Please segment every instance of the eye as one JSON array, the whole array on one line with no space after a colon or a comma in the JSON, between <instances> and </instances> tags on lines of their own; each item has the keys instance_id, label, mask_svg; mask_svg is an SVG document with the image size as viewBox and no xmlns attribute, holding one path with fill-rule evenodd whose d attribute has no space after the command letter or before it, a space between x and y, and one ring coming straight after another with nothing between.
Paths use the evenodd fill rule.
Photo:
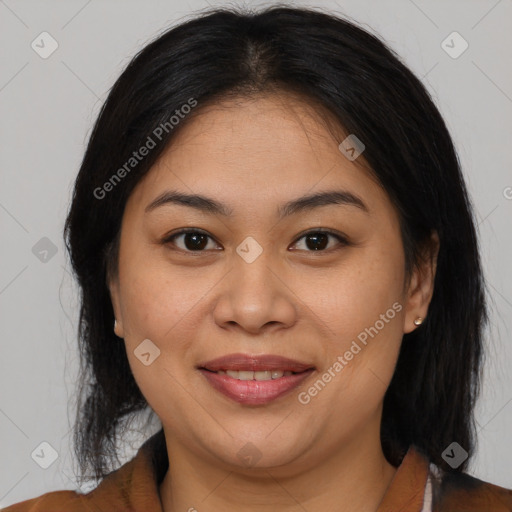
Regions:
<instances>
[{"instance_id":1,"label":"eye","mask_svg":"<svg viewBox=\"0 0 512 512\"><path fill-rule=\"evenodd\" d=\"M318 230L308 232L302 235L295 243L301 239L305 239L305 246L310 250L306 252L329 252L324 250L328 244L329 237L335 238L339 243L339 245L344 246L349 245L348 241L345 236L338 233L326 230Z\"/></svg>"},{"instance_id":2,"label":"eye","mask_svg":"<svg viewBox=\"0 0 512 512\"><path fill-rule=\"evenodd\" d=\"M183 229L163 239L161 243L166 244L170 243L173 245L177 245L174 241L180 237L184 237L183 240L184 247L177 247L186 252L203 252L207 245L208 238L212 239L207 233L195 228L186 228L188 229Z\"/></svg>"},{"instance_id":3,"label":"eye","mask_svg":"<svg viewBox=\"0 0 512 512\"><path fill-rule=\"evenodd\" d=\"M161 240L163 244L171 244L176 246L181 250L185 252L204 252L208 247L208 239L213 240L213 238L205 232L196 228L186 228L168 236ZM345 246L349 245L347 238L340 233L319 229L305 233L296 240L294 244L295 246L299 240L305 239L305 243L306 249L298 249L310 252L329 252L325 250L329 243L329 237L336 239L338 241L338 245ZM182 241L183 246L180 247L175 241L183 236Z\"/></svg>"}]
</instances>

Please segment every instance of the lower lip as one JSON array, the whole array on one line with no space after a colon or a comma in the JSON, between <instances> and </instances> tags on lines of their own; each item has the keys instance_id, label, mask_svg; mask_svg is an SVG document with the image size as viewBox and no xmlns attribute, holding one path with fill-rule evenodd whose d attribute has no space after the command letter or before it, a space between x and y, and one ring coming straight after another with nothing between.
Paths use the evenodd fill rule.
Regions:
<instances>
[{"instance_id":1,"label":"lower lip","mask_svg":"<svg viewBox=\"0 0 512 512\"><path fill-rule=\"evenodd\" d=\"M229 398L239 403L251 405L258 405L268 403L288 393L300 385L315 369L311 369L303 372L265 381L250 380L246 381L236 379L224 374L220 374L203 369L199 369L206 378L212 387Z\"/></svg>"}]
</instances>

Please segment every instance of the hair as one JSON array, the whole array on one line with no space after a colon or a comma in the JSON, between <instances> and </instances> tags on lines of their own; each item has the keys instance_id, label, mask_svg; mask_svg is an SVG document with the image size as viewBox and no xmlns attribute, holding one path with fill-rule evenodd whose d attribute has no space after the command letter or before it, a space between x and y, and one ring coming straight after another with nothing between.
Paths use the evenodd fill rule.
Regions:
<instances>
[{"instance_id":1,"label":"hair","mask_svg":"<svg viewBox=\"0 0 512 512\"><path fill-rule=\"evenodd\" d=\"M117 275L121 224L126 199L179 131L208 105L217 105L225 99L257 97L269 93L294 93L329 112L343 130L356 136L365 143L364 161L388 195L399 215L407 276L422 262L432 234L437 232L440 242L433 293L427 317L421 327L404 335L394 375L384 397L381 431L382 448L388 461L397 467L412 443L444 471L465 472L469 458L455 470L446 464L441 453L455 440L472 456L476 440L473 412L480 388L483 330L488 322L486 298L473 211L452 140L442 117L423 84L382 40L345 18L316 9L275 5L256 12L239 8L210 9L159 34L132 59L112 87L93 127L74 187L72 202L64 228L64 238L81 294L78 334L80 354L79 403L74 430L75 453L83 476L91 468L97 480L112 471L118 437L123 434L120 421L150 408L132 376L124 345L113 331L114 314L107 281ZM93 192L110 180L160 126L192 98L198 105L173 129L162 130L155 147L119 180L109 193L100 198Z\"/></svg>"}]
</instances>

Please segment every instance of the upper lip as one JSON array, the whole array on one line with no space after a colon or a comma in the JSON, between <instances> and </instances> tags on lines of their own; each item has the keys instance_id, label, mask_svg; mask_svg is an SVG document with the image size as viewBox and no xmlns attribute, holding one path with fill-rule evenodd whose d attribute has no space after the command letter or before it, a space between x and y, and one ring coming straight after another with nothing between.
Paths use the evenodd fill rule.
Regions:
<instances>
[{"instance_id":1,"label":"upper lip","mask_svg":"<svg viewBox=\"0 0 512 512\"><path fill-rule=\"evenodd\" d=\"M244 370L249 371L270 371L275 370L299 372L314 368L313 365L277 355L251 355L240 353L235 353L216 358L201 364L197 367L212 371L227 370L240 371Z\"/></svg>"}]
</instances>

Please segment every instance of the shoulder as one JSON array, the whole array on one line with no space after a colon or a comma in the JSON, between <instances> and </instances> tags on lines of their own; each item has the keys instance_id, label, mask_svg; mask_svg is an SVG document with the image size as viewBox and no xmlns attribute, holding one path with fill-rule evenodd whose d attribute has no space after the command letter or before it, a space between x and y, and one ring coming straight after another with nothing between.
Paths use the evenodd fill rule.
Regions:
<instances>
[{"instance_id":1,"label":"shoulder","mask_svg":"<svg viewBox=\"0 0 512 512\"><path fill-rule=\"evenodd\" d=\"M433 501L433 512L512 512L512 490L489 483L467 474L455 472L441 472L436 468L431 472Z\"/></svg>"},{"instance_id":2,"label":"shoulder","mask_svg":"<svg viewBox=\"0 0 512 512\"><path fill-rule=\"evenodd\" d=\"M81 495L73 491L65 490L61 491L50 492L34 498L11 505L5 508L0 509L1 512L46 512L50 511L55 512L90 512L90 508L85 503Z\"/></svg>"},{"instance_id":3,"label":"shoulder","mask_svg":"<svg viewBox=\"0 0 512 512\"><path fill-rule=\"evenodd\" d=\"M168 461L165 446L165 438L162 429L144 443L137 453L135 457L116 470L108 474L96 487L86 494L82 494L71 490L54 491L10 506L0 510L0 512L89 512L102 510L110 512L124 512L128 510L146 511L151 510L159 510L160 504L158 492L158 484L162 479L168 467Z\"/></svg>"}]
</instances>

